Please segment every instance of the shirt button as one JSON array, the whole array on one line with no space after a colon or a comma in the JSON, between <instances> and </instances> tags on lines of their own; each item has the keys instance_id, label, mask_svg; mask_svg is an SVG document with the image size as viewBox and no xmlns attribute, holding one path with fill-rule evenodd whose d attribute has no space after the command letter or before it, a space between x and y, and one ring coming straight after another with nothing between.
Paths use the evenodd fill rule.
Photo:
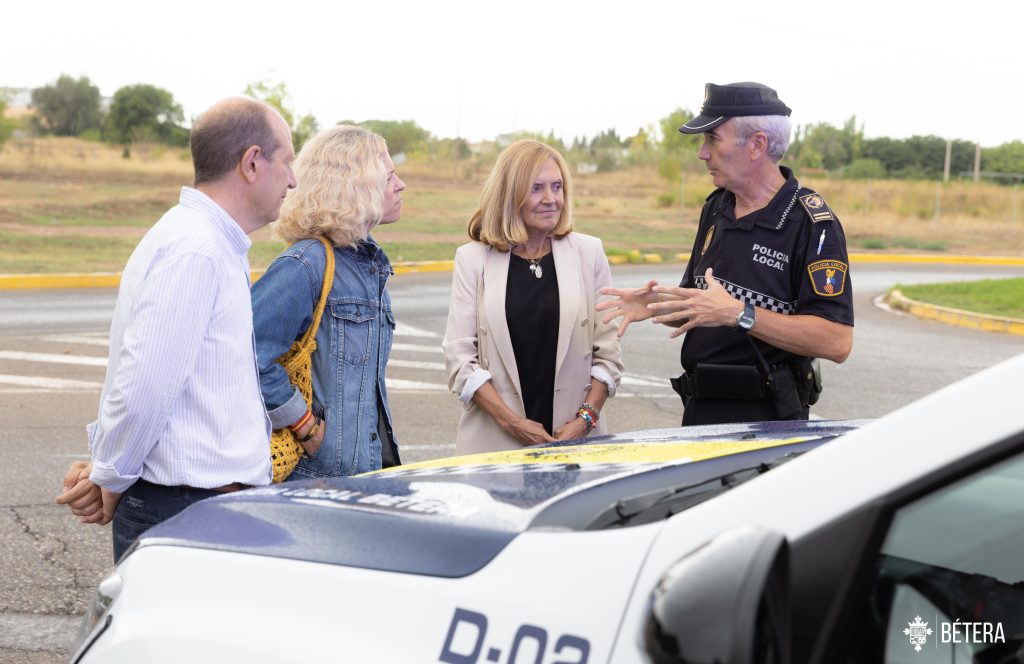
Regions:
<instances>
[{"instance_id":1,"label":"shirt button","mask_svg":"<svg viewBox=\"0 0 1024 664\"><path fill-rule=\"evenodd\" d=\"M376 432L372 433L371 434L371 440L377 440L378 436Z\"/></svg>"},{"instance_id":2,"label":"shirt button","mask_svg":"<svg viewBox=\"0 0 1024 664\"><path fill-rule=\"evenodd\" d=\"M581 327L586 327L589 323L589 319L585 318L581 321Z\"/></svg>"}]
</instances>

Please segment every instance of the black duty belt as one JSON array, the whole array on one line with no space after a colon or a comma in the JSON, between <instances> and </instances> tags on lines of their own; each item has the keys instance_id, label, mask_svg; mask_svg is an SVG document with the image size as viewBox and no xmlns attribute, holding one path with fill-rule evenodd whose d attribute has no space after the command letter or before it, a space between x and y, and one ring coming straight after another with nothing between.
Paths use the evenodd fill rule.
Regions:
<instances>
[{"instance_id":1,"label":"black duty belt","mask_svg":"<svg viewBox=\"0 0 1024 664\"><path fill-rule=\"evenodd\" d=\"M698 364L694 371L681 374L671 379L673 389L684 399L692 396L698 398L739 400L748 401L759 401L770 397L768 382L756 366L705 364Z\"/></svg>"}]
</instances>

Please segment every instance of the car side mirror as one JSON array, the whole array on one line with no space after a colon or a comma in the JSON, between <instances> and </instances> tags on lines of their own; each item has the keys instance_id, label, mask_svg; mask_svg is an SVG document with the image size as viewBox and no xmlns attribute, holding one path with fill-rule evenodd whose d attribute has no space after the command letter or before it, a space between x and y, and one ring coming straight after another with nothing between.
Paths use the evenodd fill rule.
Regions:
<instances>
[{"instance_id":1,"label":"car side mirror","mask_svg":"<svg viewBox=\"0 0 1024 664\"><path fill-rule=\"evenodd\" d=\"M659 581L651 595L643 632L644 649L653 664L753 664L757 663L786 664L790 661L789 645L788 554L787 542L781 534L756 527L738 527L723 532L670 567Z\"/></svg>"}]
</instances>

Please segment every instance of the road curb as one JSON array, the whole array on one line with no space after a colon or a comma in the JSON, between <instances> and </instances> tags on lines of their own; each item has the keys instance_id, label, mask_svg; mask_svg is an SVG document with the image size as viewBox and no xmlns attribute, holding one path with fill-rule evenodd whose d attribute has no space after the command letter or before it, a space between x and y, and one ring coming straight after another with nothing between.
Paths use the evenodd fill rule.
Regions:
<instances>
[{"instance_id":1,"label":"road curb","mask_svg":"<svg viewBox=\"0 0 1024 664\"><path fill-rule=\"evenodd\" d=\"M995 316L970 312L953 308L930 304L910 299L905 296L898 289L890 292L886 299L888 304L895 309L900 310L917 317L969 328L1024 336L1024 319Z\"/></svg>"},{"instance_id":2,"label":"road curb","mask_svg":"<svg viewBox=\"0 0 1024 664\"><path fill-rule=\"evenodd\" d=\"M119 286L120 273L51 273L47 274L0 274L0 290L59 289L84 288L115 288ZM1024 257L1000 256L894 254L893 254L851 253L849 257L851 263L890 263L945 264L1024 265ZM420 273L453 271L454 260L406 262L392 264L397 275ZM608 257L610 264L642 263L655 264L664 262L661 254L643 254L635 250L627 254L616 254ZM674 254L674 261L682 263L689 259L688 254ZM253 282L261 276L264 270L253 270L252 275Z\"/></svg>"},{"instance_id":3,"label":"road curb","mask_svg":"<svg viewBox=\"0 0 1024 664\"><path fill-rule=\"evenodd\" d=\"M121 273L59 273L57 274L0 274L0 290L96 288L115 288L119 286Z\"/></svg>"},{"instance_id":4,"label":"road curb","mask_svg":"<svg viewBox=\"0 0 1024 664\"><path fill-rule=\"evenodd\" d=\"M393 264L392 266L396 275L436 272L451 272L454 268L454 260L442 261L406 262ZM264 275L265 270L251 270L251 281L254 282ZM0 275L0 288L2 288L3 279L3 275Z\"/></svg>"},{"instance_id":5,"label":"road curb","mask_svg":"<svg viewBox=\"0 0 1024 664\"><path fill-rule=\"evenodd\" d=\"M851 263L904 263L931 264L970 264L993 265L1015 265L1024 266L1024 257L1002 256L943 255L899 254L882 254L850 253L849 257Z\"/></svg>"}]
</instances>

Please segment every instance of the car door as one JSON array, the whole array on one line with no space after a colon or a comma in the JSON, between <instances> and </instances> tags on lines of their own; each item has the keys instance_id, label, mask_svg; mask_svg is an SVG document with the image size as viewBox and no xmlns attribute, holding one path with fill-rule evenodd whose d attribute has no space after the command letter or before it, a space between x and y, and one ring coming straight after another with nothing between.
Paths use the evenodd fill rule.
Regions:
<instances>
[{"instance_id":1,"label":"car door","mask_svg":"<svg viewBox=\"0 0 1024 664\"><path fill-rule=\"evenodd\" d=\"M1024 452L1015 453L895 506L878 549L864 558L860 566L867 570L866 582L851 593L849 605L853 610L845 624L837 620L823 661L888 663L965 662L996 663L1024 661Z\"/></svg>"}]
</instances>

